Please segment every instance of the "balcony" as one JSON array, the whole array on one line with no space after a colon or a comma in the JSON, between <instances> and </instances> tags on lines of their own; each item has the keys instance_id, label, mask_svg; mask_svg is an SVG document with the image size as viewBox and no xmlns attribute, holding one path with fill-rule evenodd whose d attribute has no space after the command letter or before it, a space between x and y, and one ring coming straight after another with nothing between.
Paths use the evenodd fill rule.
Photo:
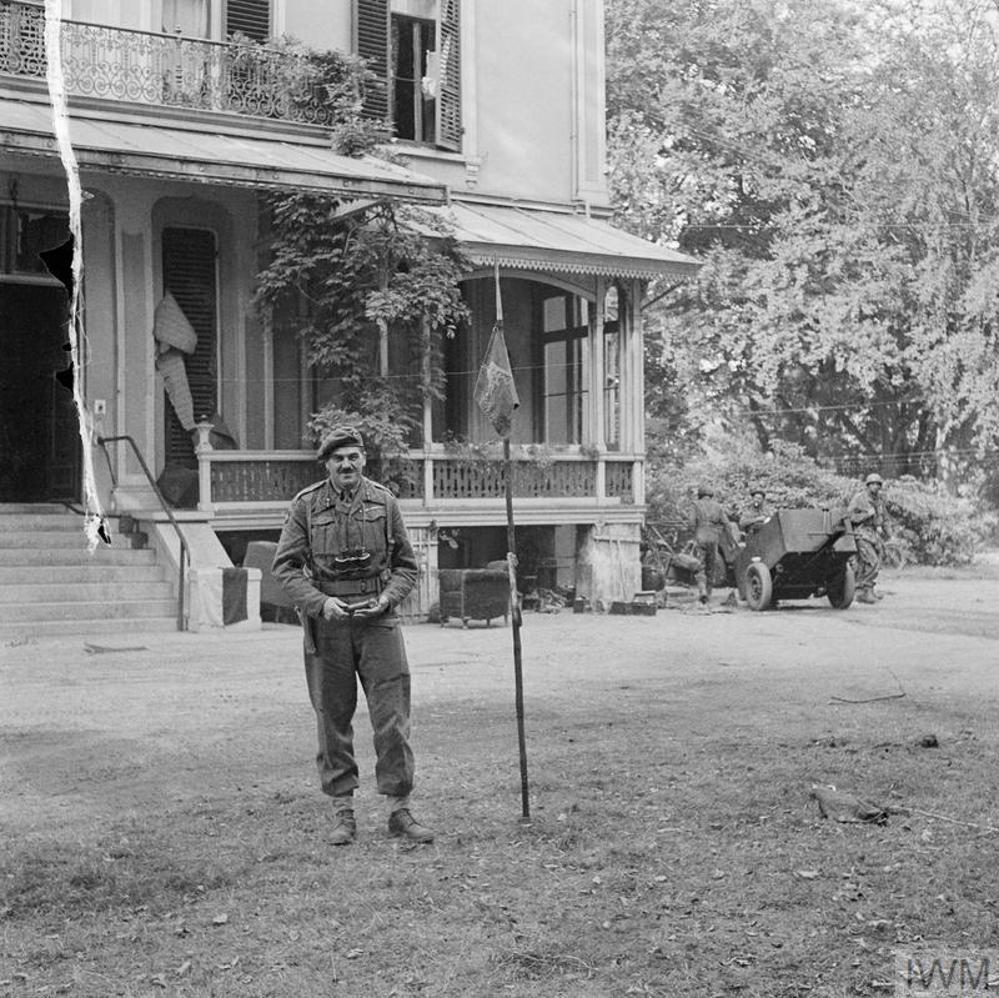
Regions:
<instances>
[{"instance_id":1,"label":"balcony","mask_svg":"<svg viewBox=\"0 0 999 998\"><path fill-rule=\"evenodd\" d=\"M328 126L333 119L309 55L245 41L220 42L65 20L61 32L63 74L68 95L113 100L129 103L221 112ZM40 5L15 0L0 0L0 74L44 81L46 74L44 11Z\"/></svg>"},{"instance_id":2,"label":"balcony","mask_svg":"<svg viewBox=\"0 0 999 998\"><path fill-rule=\"evenodd\" d=\"M323 476L313 451L249 451L212 449L203 439L198 448L200 509L222 520L257 515L261 524L275 512L282 513L294 494ZM520 509L559 510L573 509L591 514L595 508L635 507L641 462L633 457L606 454L593 458L578 454L551 454L542 461L515 452L512 464L512 493ZM399 496L409 513L446 507L449 513L463 512L474 520L476 511L505 510L503 463L491 460L471 460L435 450L409 452L407 481Z\"/></svg>"}]
</instances>

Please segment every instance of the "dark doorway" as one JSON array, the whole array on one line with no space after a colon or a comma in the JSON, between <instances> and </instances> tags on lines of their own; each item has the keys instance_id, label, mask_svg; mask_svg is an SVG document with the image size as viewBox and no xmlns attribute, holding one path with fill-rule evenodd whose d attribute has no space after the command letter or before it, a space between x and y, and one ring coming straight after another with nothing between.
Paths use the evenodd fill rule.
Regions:
<instances>
[{"instance_id":1,"label":"dark doorway","mask_svg":"<svg viewBox=\"0 0 999 998\"><path fill-rule=\"evenodd\" d=\"M0 472L0 502L79 501L81 448L77 415L71 391L56 381L56 374L69 366L70 356L64 345L68 339L68 298L63 288L45 284L0 283Z\"/></svg>"}]
</instances>

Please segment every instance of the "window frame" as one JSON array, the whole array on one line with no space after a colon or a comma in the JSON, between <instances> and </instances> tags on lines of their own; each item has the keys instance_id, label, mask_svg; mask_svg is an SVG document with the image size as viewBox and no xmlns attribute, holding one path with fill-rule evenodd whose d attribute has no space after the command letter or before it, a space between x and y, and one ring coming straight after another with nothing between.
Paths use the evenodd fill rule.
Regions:
<instances>
[{"instance_id":1,"label":"window frame","mask_svg":"<svg viewBox=\"0 0 999 998\"><path fill-rule=\"evenodd\" d=\"M547 445L573 447L585 445L588 441L587 411L590 403L590 373L593 360L590 341L593 303L584 297L570 292L548 293L546 288L538 297L536 305L537 350L536 361L538 373L535 395L537 417L536 438ZM563 342L566 346L566 385L563 393L548 393L546 384L550 368L546 347ZM566 323L564 329L544 330L544 310L546 302L560 299L565 303ZM567 440L551 440L550 400L564 398L564 414ZM584 306L586 310L586 321L580 322Z\"/></svg>"},{"instance_id":2,"label":"window frame","mask_svg":"<svg viewBox=\"0 0 999 998\"><path fill-rule=\"evenodd\" d=\"M460 0L435 0L435 15L434 49L430 50L437 58L428 59L427 76L432 82L428 87L433 93L434 134L432 139L400 139L420 146L461 153L463 141L461 67L461 43ZM353 0L353 51L364 59L377 79L376 83L365 88L362 101L362 112L365 117L383 122L390 131L395 129L393 98L395 90L395 53L393 49L393 24L396 18L426 21L406 11L393 11L391 0Z\"/></svg>"}]
</instances>

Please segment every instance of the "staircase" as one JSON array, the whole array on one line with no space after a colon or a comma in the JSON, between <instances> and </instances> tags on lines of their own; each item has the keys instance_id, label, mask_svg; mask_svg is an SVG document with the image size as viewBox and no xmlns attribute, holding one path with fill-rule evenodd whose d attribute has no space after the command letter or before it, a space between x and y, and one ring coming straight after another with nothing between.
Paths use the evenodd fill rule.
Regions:
<instances>
[{"instance_id":1,"label":"staircase","mask_svg":"<svg viewBox=\"0 0 999 998\"><path fill-rule=\"evenodd\" d=\"M26 639L81 634L96 637L140 631L171 631L176 629L176 579L168 579L153 550L145 548L143 534L118 534L118 520L110 520L114 534L110 547L102 542L92 554L88 551L81 517L56 504L0 504L0 643Z\"/></svg>"}]
</instances>

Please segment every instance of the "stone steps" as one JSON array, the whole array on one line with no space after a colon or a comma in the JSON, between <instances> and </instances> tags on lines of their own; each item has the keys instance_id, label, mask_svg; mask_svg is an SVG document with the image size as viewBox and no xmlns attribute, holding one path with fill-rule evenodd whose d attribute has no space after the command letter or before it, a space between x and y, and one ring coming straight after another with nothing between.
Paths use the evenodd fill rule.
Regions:
<instances>
[{"instance_id":1,"label":"stone steps","mask_svg":"<svg viewBox=\"0 0 999 998\"><path fill-rule=\"evenodd\" d=\"M24 527L18 530L10 526L11 516L0 517L7 522L6 527L0 527L0 550L28 548L33 549L88 550L88 541L81 529ZM100 540L94 549L127 549L143 546L143 535L112 533L110 545Z\"/></svg>"},{"instance_id":2,"label":"stone steps","mask_svg":"<svg viewBox=\"0 0 999 998\"><path fill-rule=\"evenodd\" d=\"M92 559L78 564L70 564L63 562L56 564L35 563L30 565L30 582L26 584L25 567L24 561L14 566L4 565L0 559L0 585L45 584L97 584L157 581L165 581L163 568L156 564L154 552L148 550L149 559L138 563L133 559L123 559L121 564L107 564L103 558L99 564Z\"/></svg>"},{"instance_id":3,"label":"stone steps","mask_svg":"<svg viewBox=\"0 0 999 998\"><path fill-rule=\"evenodd\" d=\"M65 565L70 566L95 565L102 566L154 565L156 561L155 552L149 549L98 549L91 553L85 549L68 548L62 549L56 547L42 549L20 548L11 548L7 549L0 547L0 567L47 565L52 566Z\"/></svg>"},{"instance_id":4,"label":"stone steps","mask_svg":"<svg viewBox=\"0 0 999 998\"><path fill-rule=\"evenodd\" d=\"M142 580L68 583L64 581L52 583L14 583L0 584L0 608L15 603L22 603L32 606L42 604L76 604L129 602L139 600L172 600L172 586L167 581L142 579Z\"/></svg>"},{"instance_id":5,"label":"stone steps","mask_svg":"<svg viewBox=\"0 0 999 998\"><path fill-rule=\"evenodd\" d=\"M62 507L4 504L0 506L0 639L11 644L52 636L174 630L176 626L176 580L167 577L153 550L144 547L145 537L140 532L126 533L119 531L120 520L111 520L112 544L99 543L91 553L82 530L83 519Z\"/></svg>"}]
</instances>

